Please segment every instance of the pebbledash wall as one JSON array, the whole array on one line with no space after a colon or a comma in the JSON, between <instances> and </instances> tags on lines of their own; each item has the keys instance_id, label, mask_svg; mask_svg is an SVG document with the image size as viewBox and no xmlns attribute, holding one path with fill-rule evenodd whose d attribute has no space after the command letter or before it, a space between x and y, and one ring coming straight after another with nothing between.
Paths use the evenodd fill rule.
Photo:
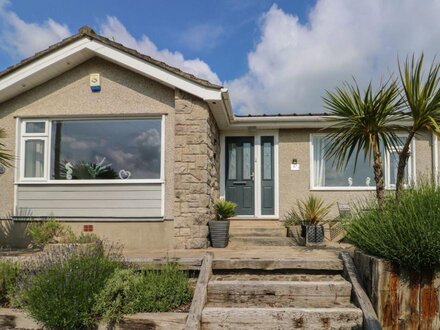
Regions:
<instances>
[{"instance_id":1,"label":"pebbledash wall","mask_svg":"<svg viewBox=\"0 0 440 330\"><path fill-rule=\"evenodd\" d=\"M6 128L7 138L4 142L10 151L15 152L17 117L45 117L94 116L98 117L115 116L164 115L165 119L164 176L164 218L143 220L135 219L91 219L65 220L75 231L80 232L85 224L93 224L95 233L107 239L120 242L128 249L199 248L207 247L208 241L207 221L212 217L212 204L218 196L219 150L219 131L206 102L191 95L167 87L102 59L95 57L57 77L0 105L0 127ZM0 233L0 239L3 245L16 246L25 246L30 242L24 231L27 222L11 221L7 220L14 210L14 169L7 169L6 173L0 176L1 195L0 200L0 217L3 229ZM101 73L102 92L91 94L89 86L89 73ZM121 190L136 184L125 183L119 185ZM47 186L43 184L39 186L42 195ZM17 185L17 190L24 186Z\"/></svg>"}]
</instances>

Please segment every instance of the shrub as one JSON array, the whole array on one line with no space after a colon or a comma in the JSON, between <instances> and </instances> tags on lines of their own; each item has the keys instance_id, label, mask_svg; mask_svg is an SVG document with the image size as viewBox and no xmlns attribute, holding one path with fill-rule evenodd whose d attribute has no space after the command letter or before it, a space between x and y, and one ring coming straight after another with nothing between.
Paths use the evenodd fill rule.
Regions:
<instances>
[{"instance_id":1,"label":"shrub","mask_svg":"<svg viewBox=\"0 0 440 330\"><path fill-rule=\"evenodd\" d=\"M43 221L33 222L28 225L26 229L31 238L32 245L39 248L43 248L47 244L55 242L55 238L63 234L64 226L60 222L53 218Z\"/></svg>"},{"instance_id":2,"label":"shrub","mask_svg":"<svg viewBox=\"0 0 440 330\"><path fill-rule=\"evenodd\" d=\"M8 299L8 295L11 289L15 286L20 269L19 264L15 262L8 260L0 260L0 303L6 303Z\"/></svg>"},{"instance_id":3,"label":"shrub","mask_svg":"<svg viewBox=\"0 0 440 330\"><path fill-rule=\"evenodd\" d=\"M225 220L235 215L235 210L237 206L238 205L230 201L223 200L219 200L215 203L214 208L216 213L217 219L218 220Z\"/></svg>"},{"instance_id":4,"label":"shrub","mask_svg":"<svg viewBox=\"0 0 440 330\"><path fill-rule=\"evenodd\" d=\"M45 245L53 243L93 243L101 241L98 236L92 233L75 235L75 234L70 227L60 222L54 218L42 221L30 223L27 228L27 232L31 237L31 241L33 246L39 248L43 248Z\"/></svg>"},{"instance_id":5,"label":"shrub","mask_svg":"<svg viewBox=\"0 0 440 330\"><path fill-rule=\"evenodd\" d=\"M368 253L394 262L409 270L418 270L440 266L440 189L433 183L421 182L416 187L412 187L402 192L398 202L390 195L384 202L382 208L377 208L375 201L369 201L358 206L358 210L351 221L346 223L347 237L357 247Z\"/></svg>"},{"instance_id":6,"label":"shrub","mask_svg":"<svg viewBox=\"0 0 440 330\"><path fill-rule=\"evenodd\" d=\"M186 274L175 264L168 264L157 270L148 270L138 271L130 269L120 270L116 271L112 277L108 279L105 287L98 296L95 310L97 314L102 314L104 320L111 323L120 320L124 314L131 314L141 312L164 312L169 311L191 300L192 294Z\"/></svg>"},{"instance_id":7,"label":"shrub","mask_svg":"<svg viewBox=\"0 0 440 330\"><path fill-rule=\"evenodd\" d=\"M29 315L49 329L76 329L91 328L95 325L97 317L93 311L96 295L104 288L106 281L121 264L120 260L114 258L116 254L111 251L106 251L102 245L93 245L85 247L60 249L53 253L46 254L29 267L26 275L22 278L16 293L16 301L27 311Z\"/></svg>"},{"instance_id":8,"label":"shrub","mask_svg":"<svg viewBox=\"0 0 440 330\"><path fill-rule=\"evenodd\" d=\"M86 233L82 233L79 235L74 237L73 239L74 240L68 243L98 243L102 240L95 234L91 233L84 234Z\"/></svg>"}]
</instances>

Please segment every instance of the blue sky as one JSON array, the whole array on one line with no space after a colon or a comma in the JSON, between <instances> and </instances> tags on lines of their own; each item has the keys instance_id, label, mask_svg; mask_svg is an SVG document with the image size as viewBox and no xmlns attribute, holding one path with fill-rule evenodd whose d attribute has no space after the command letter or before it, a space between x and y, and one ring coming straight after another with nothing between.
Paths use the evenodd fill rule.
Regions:
<instances>
[{"instance_id":1,"label":"blue sky","mask_svg":"<svg viewBox=\"0 0 440 330\"><path fill-rule=\"evenodd\" d=\"M144 1L105 1L101 0L83 1L13 0L7 7L26 22L43 22L49 18L67 25L73 33L82 25L89 25L96 28L105 21L107 16L117 17L121 21L134 37L139 38L145 33L160 49L165 48L182 52L187 58L199 58L208 63L222 81L235 78L245 73L247 68L247 54L255 45L259 38L259 22L262 15L270 9L275 1L269 0L236 0L208 1L204 0ZM303 20L307 19L307 14L315 0L292 1L286 0L281 0L276 2L278 6L287 12L294 13ZM3 68L16 62L19 57L2 52L0 59L0 67Z\"/></svg>"},{"instance_id":2,"label":"blue sky","mask_svg":"<svg viewBox=\"0 0 440 330\"><path fill-rule=\"evenodd\" d=\"M63 38L77 32L79 27L86 24L92 26L97 32L158 59L229 88L235 112L240 113L292 113L323 112L322 96L326 90L334 88L354 76L362 83L371 80L376 81L396 70L396 57L424 51L429 58L440 52L440 19L440 0L371 0L367 1L339 0L203 0L132 1L100 0L79 1L27 0L0 0L0 70Z\"/></svg>"}]
</instances>

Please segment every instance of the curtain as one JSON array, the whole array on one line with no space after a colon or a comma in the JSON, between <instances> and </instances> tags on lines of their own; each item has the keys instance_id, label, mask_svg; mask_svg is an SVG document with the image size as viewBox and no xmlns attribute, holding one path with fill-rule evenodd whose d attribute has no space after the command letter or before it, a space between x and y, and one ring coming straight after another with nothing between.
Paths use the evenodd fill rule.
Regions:
<instances>
[{"instance_id":1,"label":"curtain","mask_svg":"<svg viewBox=\"0 0 440 330\"><path fill-rule=\"evenodd\" d=\"M38 140L27 140L25 146L25 177L44 177L44 141Z\"/></svg>"},{"instance_id":2,"label":"curtain","mask_svg":"<svg viewBox=\"0 0 440 330\"><path fill-rule=\"evenodd\" d=\"M314 136L312 141L313 145L313 167L314 171L313 175L314 181L314 187L325 187L325 167L324 148L325 142L323 137Z\"/></svg>"}]
</instances>

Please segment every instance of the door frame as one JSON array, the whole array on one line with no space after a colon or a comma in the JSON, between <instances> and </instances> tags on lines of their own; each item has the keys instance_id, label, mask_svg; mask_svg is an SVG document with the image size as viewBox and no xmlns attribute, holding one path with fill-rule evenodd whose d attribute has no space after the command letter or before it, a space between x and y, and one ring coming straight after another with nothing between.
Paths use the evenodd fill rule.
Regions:
<instances>
[{"instance_id":1,"label":"door frame","mask_svg":"<svg viewBox=\"0 0 440 330\"><path fill-rule=\"evenodd\" d=\"M245 131L231 131L221 132L220 137L221 148L220 155L220 198L224 199L226 194L225 184L226 164L225 165L226 157L225 155L226 151L226 137L238 137L242 136L245 137L254 136L254 169L255 173L254 190L254 215L237 215L236 218L251 218L249 217L260 219L279 219L279 137L279 130L262 130L260 131L251 132ZM261 136L274 136L274 215L262 215L261 212Z\"/></svg>"}]
</instances>

